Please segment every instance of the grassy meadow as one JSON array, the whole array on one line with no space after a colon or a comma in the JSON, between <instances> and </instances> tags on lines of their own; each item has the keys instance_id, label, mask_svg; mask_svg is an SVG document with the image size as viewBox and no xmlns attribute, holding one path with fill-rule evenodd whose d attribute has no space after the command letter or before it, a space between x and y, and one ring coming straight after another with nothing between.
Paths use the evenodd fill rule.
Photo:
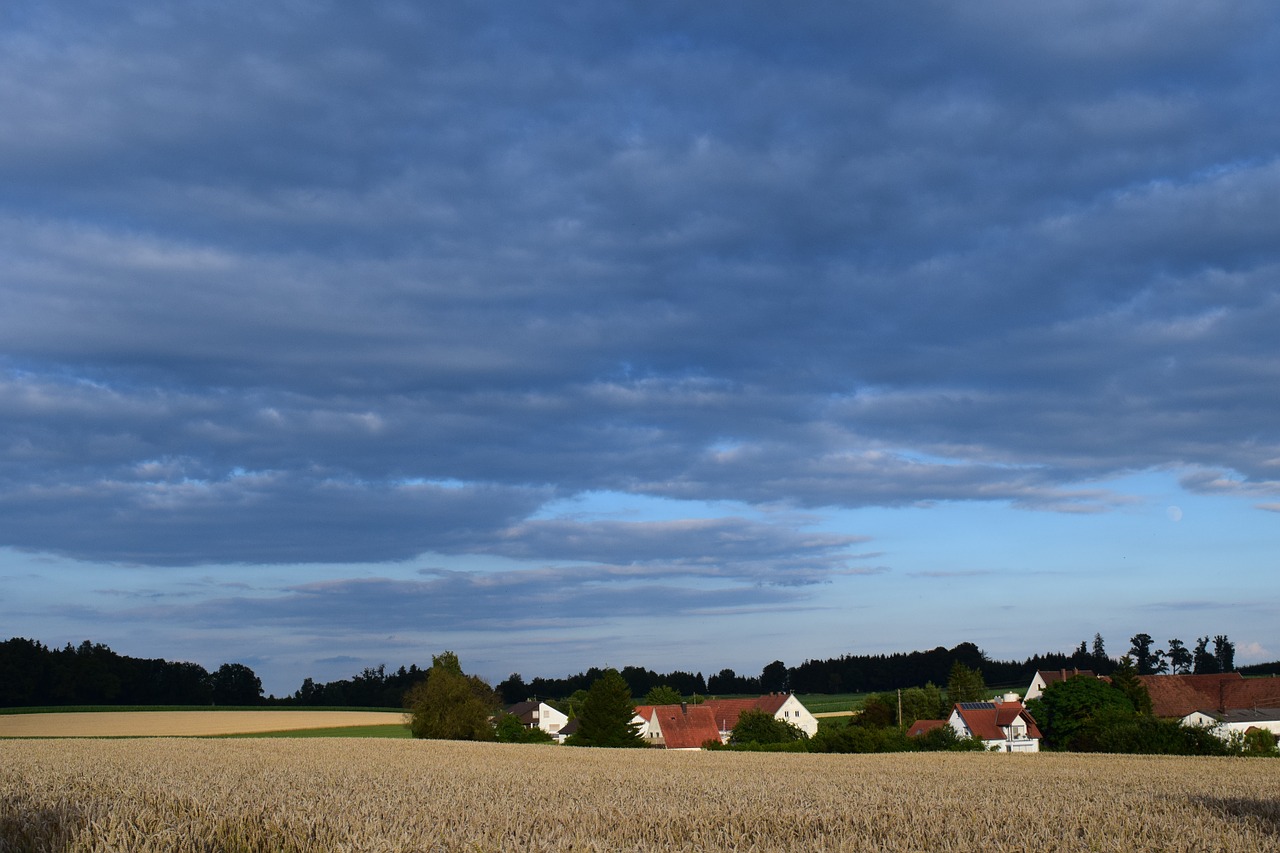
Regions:
<instances>
[{"instance_id":1,"label":"grassy meadow","mask_svg":"<svg viewBox=\"0 0 1280 853\"><path fill-rule=\"evenodd\" d=\"M805 755L607 750L364 738L316 740L285 738L254 741L196 739L100 740L12 740L0 742L0 850L139 851L498 851L856 851L1223 851L1275 850L1280 844L1280 778L1271 762L1225 759L1051 754L1023 755L969 754Z\"/></svg>"}]
</instances>

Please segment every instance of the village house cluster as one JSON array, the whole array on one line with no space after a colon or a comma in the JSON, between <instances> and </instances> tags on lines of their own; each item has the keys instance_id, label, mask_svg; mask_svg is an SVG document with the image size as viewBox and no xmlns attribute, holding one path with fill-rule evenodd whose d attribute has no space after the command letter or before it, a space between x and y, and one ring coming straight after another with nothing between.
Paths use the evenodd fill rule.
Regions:
<instances>
[{"instance_id":1,"label":"village house cluster","mask_svg":"<svg viewBox=\"0 0 1280 853\"><path fill-rule=\"evenodd\" d=\"M1204 727L1223 739L1261 729L1280 739L1280 678L1244 678L1239 672L1207 675L1151 675L1138 677L1149 692L1154 716L1180 720L1184 725ZM632 721L647 744L668 749L697 750L711 740L726 744L741 714L748 710L763 711L813 737L818 729L818 719L791 693L773 693L753 698L705 700L699 704L637 705ZM991 701L956 703L948 719L917 720L907 733L914 736L948 725L961 738L978 737L991 752L1039 752L1042 734L1024 702L1040 697L1050 685L1075 677L1102 678L1087 669L1038 670L1023 697L1011 691ZM576 730L576 721L544 702L529 700L507 708L527 727L541 729L561 743Z\"/></svg>"},{"instance_id":2,"label":"village house cluster","mask_svg":"<svg viewBox=\"0 0 1280 853\"><path fill-rule=\"evenodd\" d=\"M707 699L698 704L638 705L631 722L637 726L640 736L650 745L667 749L696 750L709 740L726 743L741 714L748 710L762 711L770 714L777 719L795 726L809 736L816 734L819 720L791 693L772 693L754 698L734 699ZM544 702L530 700L513 705L506 710L530 728L540 728L562 743L576 730L576 721Z\"/></svg>"}]
</instances>

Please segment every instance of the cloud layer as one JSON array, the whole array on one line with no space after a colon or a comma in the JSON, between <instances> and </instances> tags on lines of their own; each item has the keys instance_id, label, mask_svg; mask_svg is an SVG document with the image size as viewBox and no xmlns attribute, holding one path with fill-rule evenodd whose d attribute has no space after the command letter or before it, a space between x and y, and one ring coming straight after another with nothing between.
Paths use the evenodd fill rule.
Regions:
<instances>
[{"instance_id":1,"label":"cloud layer","mask_svg":"<svg viewBox=\"0 0 1280 853\"><path fill-rule=\"evenodd\" d=\"M629 568L732 580L732 590L814 583L857 568L864 531L830 535L809 511L980 501L1053 512L1107 513L1135 497L1097 483L1138 471L1175 470L1191 493L1242 496L1273 512L1280 501L1280 366L1273 331L1280 326L1278 16L1270 4L991 3L779 10L763 3L372 4L139 4L70 11L18 2L0 14L0 468L0 545L97 562L158 566L404 562L424 553L527 560L530 572L586 571L606 583ZM727 506L718 518L637 524L603 517L546 517L553 503L596 493ZM446 601L458 582L445 573L400 592ZM324 598L333 588L298 587L296 601Z\"/></svg>"}]
</instances>

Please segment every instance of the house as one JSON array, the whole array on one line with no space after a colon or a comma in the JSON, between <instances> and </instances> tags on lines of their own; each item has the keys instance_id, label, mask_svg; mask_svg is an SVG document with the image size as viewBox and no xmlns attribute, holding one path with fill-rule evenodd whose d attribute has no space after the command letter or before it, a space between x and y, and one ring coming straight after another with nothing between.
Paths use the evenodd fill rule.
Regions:
<instances>
[{"instance_id":1,"label":"house","mask_svg":"<svg viewBox=\"0 0 1280 853\"><path fill-rule=\"evenodd\" d=\"M742 699L706 699L701 706L711 709L715 717L722 741L726 742L741 713L746 710L755 710L767 712L777 719L794 725L810 737L816 734L818 729L818 719L791 693L772 693L761 697Z\"/></svg>"},{"instance_id":2,"label":"house","mask_svg":"<svg viewBox=\"0 0 1280 853\"><path fill-rule=\"evenodd\" d=\"M1275 738L1280 739L1280 707L1265 708L1261 707L1253 709L1239 709L1223 711L1195 711L1180 719L1183 725L1206 727L1220 738L1228 739L1235 733L1245 734L1254 729L1260 729L1268 732Z\"/></svg>"},{"instance_id":3,"label":"house","mask_svg":"<svg viewBox=\"0 0 1280 853\"><path fill-rule=\"evenodd\" d=\"M677 705L643 706L636 711L644 710L648 712L648 727L645 733L646 740L651 744L671 750L700 750L707 741L721 742L720 732L712 711L704 705L692 705L681 703Z\"/></svg>"},{"instance_id":4,"label":"house","mask_svg":"<svg viewBox=\"0 0 1280 853\"><path fill-rule=\"evenodd\" d=\"M576 717L571 719L565 724L560 729L554 736L558 744L563 745L569 737L577 732L579 725L579 721Z\"/></svg>"},{"instance_id":5,"label":"house","mask_svg":"<svg viewBox=\"0 0 1280 853\"><path fill-rule=\"evenodd\" d=\"M1213 714L1233 711L1280 707L1280 679L1274 677L1246 678L1237 672L1206 675L1156 675L1138 676L1139 681L1146 687L1152 701L1152 713L1158 717L1182 719L1197 711Z\"/></svg>"},{"instance_id":6,"label":"house","mask_svg":"<svg viewBox=\"0 0 1280 853\"><path fill-rule=\"evenodd\" d=\"M660 730L653 717L655 706L647 705L636 706L631 723L637 726L638 734L647 741L656 744L661 735Z\"/></svg>"},{"instance_id":7,"label":"house","mask_svg":"<svg viewBox=\"0 0 1280 853\"><path fill-rule=\"evenodd\" d=\"M1057 670L1042 670L1036 672L1025 694L1025 701L1029 701L1042 695L1049 685L1067 680L1076 676L1082 676L1092 678L1098 677L1090 670L1081 670L1076 668L1064 669Z\"/></svg>"},{"instance_id":8,"label":"house","mask_svg":"<svg viewBox=\"0 0 1280 853\"><path fill-rule=\"evenodd\" d=\"M922 719L916 720L906 733L910 737L916 737L924 734L930 731L948 726L949 720L929 720Z\"/></svg>"},{"instance_id":9,"label":"house","mask_svg":"<svg viewBox=\"0 0 1280 853\"><path fill-rule=\"evenodd\" d=\"M972 702L956 703L948 722L960 738L976 737L982 740L989 750L1004 752L1038 752L1041 734L1034 720L1026 710L1016 693L1011 693L993 702Z\"/></svg>"},{"instance_id":10,"label":"house","mask_svg":"<svg viewBox=\"0 0 1280 853\"><path fill-rule=\"evenodd\" d=\"M539 728L551 735L558 735L568 721L568 716L545 703L535 700L529 700L510 706L506 712L515 716L528 728Z\"/></svg>"}]
</instances>

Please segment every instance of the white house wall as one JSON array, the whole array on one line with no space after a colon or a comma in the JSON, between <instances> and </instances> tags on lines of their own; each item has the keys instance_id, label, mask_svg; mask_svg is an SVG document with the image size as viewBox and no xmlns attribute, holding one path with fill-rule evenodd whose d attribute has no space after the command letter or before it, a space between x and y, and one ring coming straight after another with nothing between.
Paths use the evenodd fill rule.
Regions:
<instances>
[{"instance_id":1,"label":"white house wall","mask_svg":"<svg viewBox=\"0 0 1280 853\"><path fill-rule=\"evenodd\" d=\"M775 714L775 718L791 724L804 731L807 736L812 737L818 732L818 719L804 707L794 695L790 695L784 703Z\"/></svg>"},{"instance_id":2,"label":"white house wall","mask_svg":"<svg viewBox=\"0 0 1280 853\"><path fill-rule=\"evenodd\" d=\"M550 734L556 734L568 721L568 716L545 703L540 703L539 707L533 711L537 727Z\"/></svg>"},{"instance_id":3,"label":"white house wall","mask_svg":"<svg viewBox=\"0 0 1280 853\"><path fill-rule=\"evenodd\" d=\"M1274 736L1280 736L1280 720L1242 721L1220 722L1210 715L1197 711L1181 719L1183 725L1200 727L1209 729L1212 733L1223 740L1227 740L1233 733L1237 732L1243 735L1251 728L1266 730Z\"/></svg>"}]
</instances>

